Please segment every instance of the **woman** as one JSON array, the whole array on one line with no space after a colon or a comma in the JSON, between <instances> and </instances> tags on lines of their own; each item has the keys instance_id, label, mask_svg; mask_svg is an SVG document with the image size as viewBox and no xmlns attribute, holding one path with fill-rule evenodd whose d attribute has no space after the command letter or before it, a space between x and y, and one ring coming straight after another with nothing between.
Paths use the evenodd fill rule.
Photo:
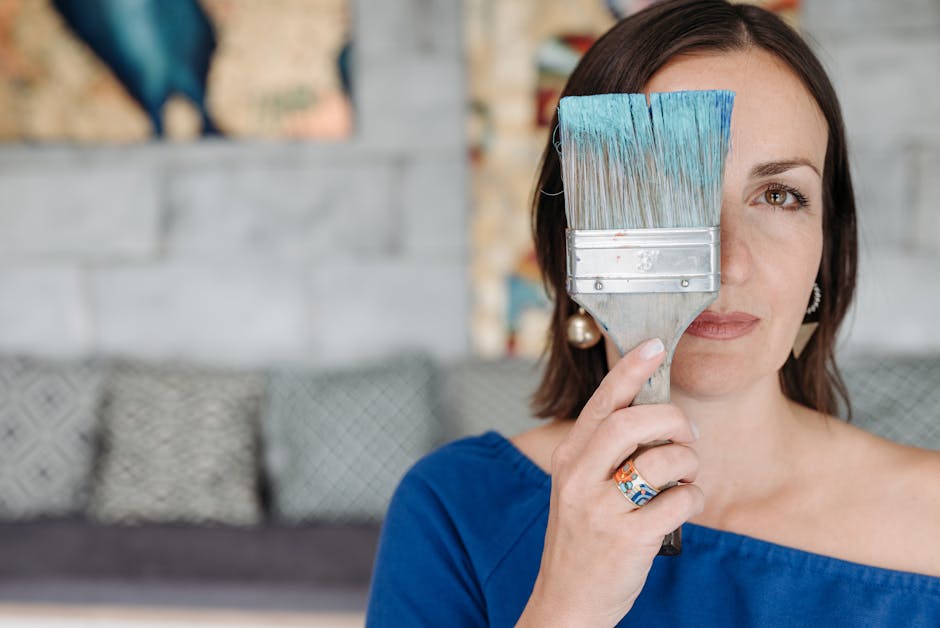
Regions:
<instances>
[{"instance_id":1,"label":"woman","mask_svg":"<svg viewBox=\"0 0 940 628\"><path fill-rule=\"evenodd\" d=\"M619 23L591 48L570 78L564 94L724 89L735 91L730 152L726 163L721 220L721 286L718 298L679 341L672 368L672 404L628 407L640 386L665 357L656 338L621 357L609 341L585 350L566 343L566 324L577 308L565 293L564 213L562 197L536 193L534 221L536 246L544 277L556 300L546 373L535 398L538 414L552 420L509 441L495 431L451 443L419 461L403 479L390 505L377 555L367 625L630 626L795 626L828 621L830 626L940 626L940 453L899 445L867 433L832 416L844 389L833 359L835 337L854 291L856 260L855 210L839 106L828 78L802 39L773 15L754 6L668 0ZM639 508L624 499L612 478L627 458L654 488L679 481ZM538 189L553 192L561 187L558 157L547 143ZM793 344L807 310L818 310L819 327L796 358ZM682 555L657 557L663 535L683 525ZM673 443L635 453L638 444L660 439Z\"/></svg>"}]
</instances>

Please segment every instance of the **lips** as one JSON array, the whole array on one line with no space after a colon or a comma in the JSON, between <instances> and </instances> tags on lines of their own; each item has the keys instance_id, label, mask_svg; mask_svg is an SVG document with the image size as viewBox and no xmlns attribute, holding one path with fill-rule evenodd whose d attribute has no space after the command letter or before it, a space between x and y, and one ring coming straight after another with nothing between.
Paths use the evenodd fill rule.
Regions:
<instances>
[{"instance_id":1,"label":"lips","mask_svg":"<svg viewBox=\"0 0 940 628\"><path fill-rule=\"evenodd\" d=\"M751 332L761 320L744 312L737 312L719 313L707 310L699 315L686 331L691 335L709 339L722 340L729 340L743 336Z\"/></svg>"}]
</instances>

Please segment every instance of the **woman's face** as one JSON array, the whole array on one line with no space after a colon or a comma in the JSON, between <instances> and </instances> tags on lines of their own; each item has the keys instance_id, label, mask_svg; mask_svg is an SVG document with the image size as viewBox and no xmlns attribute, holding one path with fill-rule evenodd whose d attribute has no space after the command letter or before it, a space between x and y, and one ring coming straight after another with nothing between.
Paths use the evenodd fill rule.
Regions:
<instances>
[{"instance_id":1,"label":"woman's face","mask_svg":"<svg viewBox=\"0 0 940 628\"><path fill-rule=\"evenodd\" d=\"M742 334L732 338L713 327L698 324L684 334L678 345L672 367L672 389L694 397L714 397L739 390L761 378L776 373L785 362L803 318L821 260L822 244L822 173L827 145L827 124L813 97L785 64L771 54L756 48L747 51L690 56L675 59L655 73L645 88L649 92L710 89L727 89L735 92L731 126L731 144L725 168L721 214L721 284L718 298L707 310L721 314L738 313L758 319ZM618 355L608 340L608 355Z\"/></svg>"}]
</instances>

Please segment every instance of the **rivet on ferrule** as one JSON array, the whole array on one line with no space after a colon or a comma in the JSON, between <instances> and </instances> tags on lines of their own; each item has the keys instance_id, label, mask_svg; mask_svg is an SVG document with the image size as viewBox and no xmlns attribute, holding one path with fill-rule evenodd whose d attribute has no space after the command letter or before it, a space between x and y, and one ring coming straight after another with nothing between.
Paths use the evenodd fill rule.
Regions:
<instances>
[{"instance_id":1,"label":"rivet on ferrule","mask_svg":"<svg viewBox=\"0 0 940 628\"><path fill-rule=\"evenodd\" d=\"M594 284L594 285L595 290L599 290L597 291L603 290L603 282L600 280L596 280Z\"/></svg>"}]
</instances>

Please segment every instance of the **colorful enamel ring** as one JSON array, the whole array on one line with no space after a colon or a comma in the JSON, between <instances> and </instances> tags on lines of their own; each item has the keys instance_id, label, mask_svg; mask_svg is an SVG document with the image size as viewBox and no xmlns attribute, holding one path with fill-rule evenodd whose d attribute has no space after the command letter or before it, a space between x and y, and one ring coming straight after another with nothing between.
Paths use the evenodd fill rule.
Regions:
<instances>
[{"instance_id":1,"label":"colorful enamel ring","mask_svg":"<svg viewBox=\"0 0 940 628\"><path fill-rule=\"evenodd\" d=\"M637 506L642 506L659 493L661 489L656 489L639 474L635 467L633 460L628 459L625 465L614 474L613 478L620 492L629 500Z\"/></svg>"}]
</instances>

